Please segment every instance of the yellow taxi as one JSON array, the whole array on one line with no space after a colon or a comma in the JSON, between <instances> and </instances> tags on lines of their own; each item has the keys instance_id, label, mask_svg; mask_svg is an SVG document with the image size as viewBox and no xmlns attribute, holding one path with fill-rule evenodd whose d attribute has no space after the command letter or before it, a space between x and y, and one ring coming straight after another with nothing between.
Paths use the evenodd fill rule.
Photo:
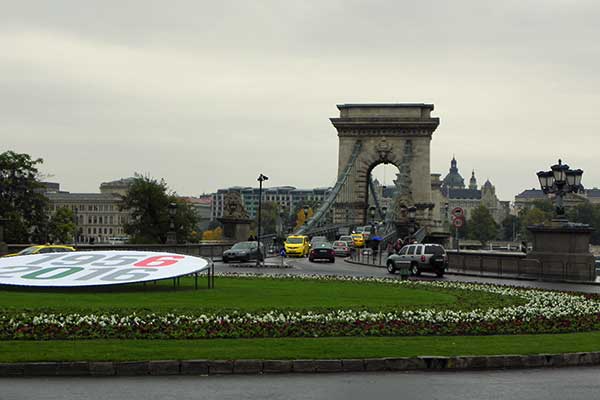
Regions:
<instances>
[{"instance_id":1,"label":"yellow taxi","mask_svg":"<svg viewBox=\"0 0 600 400\"><path fill-rule=\"evenodd\" d=\"M365 244L365 239L363 234L361 233L352 233L351 236L355 247L363 247Z\"/></svg>"},{"instance_id":2,"label":"yellow taxi","mask_svg":"<svg viewBox=\"0 0 600 400\"><path fill-rule=\"evenodd\" d=\"M286 256L290 256L303 257L309 254L310 248L309 240L308 236L300 235L292 235L287 237L286 242L285 240L284 245Z\"/></svg>"},{"instance_id":3,"label":"yellow taxi","mask_svg":"<svg viewBox=\"0 0 600 400\"><path fill-rule=\"evenodd\" d=\"M69 252L73 252L77 250L74 247L65 245L34 245L36 246L31 246L24 249L17 253L8 254L3 257L10 257L26 255L43 254L50 253Z\"/></svg>"}]
</instances>

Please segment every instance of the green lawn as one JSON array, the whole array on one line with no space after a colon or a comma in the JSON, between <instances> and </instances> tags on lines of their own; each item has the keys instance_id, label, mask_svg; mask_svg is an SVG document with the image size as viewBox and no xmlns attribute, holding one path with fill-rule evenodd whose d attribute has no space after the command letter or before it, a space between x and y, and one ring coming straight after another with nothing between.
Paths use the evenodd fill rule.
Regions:
<instances>
[{"instance_id":1,"label":"green lawn","mask_svg":"<svg viewBox=\"0 0 600 400\"><path fill-rule=\"evenodd\" d=\"M216 340L103 340L75 341L0 341L0 362L41 361L109 360L114 361L141 360L192 359L324 359L383 357L406 357L423 355L436 356L471 355L528 354L592 351L600 351L600 332L546 335L484 336L456 337L378 337L310 338Z\"/></svg>"},{"instance_id":2,"label":"green lawn","mask_svg":"<svg viewBox=\"0 0 600 400\"><path fill-rule=\"evenodd\" d=\"M455 290L411 288L388 284L290 279L263 279L218 277L216 281L216 288L193 290L193 278L183 278L181 287L174 291L171 280L155 284L122 286L113 288L94 288L70 290L34 290L11 288L0 290L0 312L15 312L27 310L62 312L117 311L121 312L140 311L165 312L169 311L200 312L236 310L245 312L271 310L299 310L352 309L387 310L430 307L457 309L496 307L522 302L522 299L502 297L487 293Z\"/></svg>"}]
</instances>

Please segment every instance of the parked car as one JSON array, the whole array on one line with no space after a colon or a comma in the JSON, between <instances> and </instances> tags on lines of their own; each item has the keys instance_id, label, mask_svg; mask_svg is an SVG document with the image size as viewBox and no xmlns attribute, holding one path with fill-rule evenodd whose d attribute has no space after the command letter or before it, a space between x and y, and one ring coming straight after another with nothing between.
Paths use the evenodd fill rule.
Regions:
<instances>
[{"instance_id":1,"label":"parked car","mask_svg":"<svg viewBox=\"0 0 600 400\"><path fill-rule=\"evenodd\" d=\"M49 253L72 252L77 251L74 247L66 245L36 245L25 248L17 253L13 253L5 255L4 257L10 257L26 255L43 254Z\"/></svg>"},{"instance_id":2,"label":"parked car","mask_svg":"<svg viewBox=\"0 0 600 400\"><path fill-rule=\"evenodd\" d=\"M300 235L292 235L287 237L286 241L284 242L284 246L286 254L286 257L291 257L295 256L298 257L303 257L309 254L310 250L308 236Z\"/></svg>"},{"instance_id":3,"label":"parked car","mask_svg":"<svg viewBox=\"0 0 600 400\"><path fill-rule=\"evenodd\" d=\"M335 262L335 252L331 244L327 242L321 242L316 245L316 247L311 249L309 256L309 261L314 262L315 260L324 259L330 262Z\"/></svg>"},{"instance_id":4,"label":"parked car","mask_svg":"<svg viewBox=\"0 0 600 400\"><path fill-rule=\"evenodd\" d=\"M348 243L344 241L339 240L334 242L332 246L336 256L340 256L347 257L351 255L352 250Z\"/></svg>"},{"instance_id":5,"label":"parked car","mask_svg":"<svg viewBox=\"0 0 600 400\"><path fill-rule=\"evenodd\" d=\"M223 252L222 258L224 263L235 261L245 262L258 259L262 261L265 257L264 246L261 242L260 247L260 251L258 251L257 241L246 241L234 244L231 248Z\"/></svg>"},{"instance_id":6,"label":"parked car","mask_svg":"<svg viewBox=\"0 0 600 400\"><path fill-rule=\"evenodd\" d=\"M411 274L419 276L423 272L434 272L438 277L442 277L448 265L448 257L443 246L436 244L411 244L403 246L397 254L390 255L386 261L386 265L389 273L393 274L399 267L396 263L402 261L406 261L410 262L410 266Z\"/></svg>"}]
</instances>

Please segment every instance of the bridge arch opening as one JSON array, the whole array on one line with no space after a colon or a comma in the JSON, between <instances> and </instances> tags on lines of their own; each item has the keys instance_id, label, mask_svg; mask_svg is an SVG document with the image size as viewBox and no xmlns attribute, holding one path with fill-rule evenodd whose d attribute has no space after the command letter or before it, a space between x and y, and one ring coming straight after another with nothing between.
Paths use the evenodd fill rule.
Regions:
<instances>
[{"instance_id":1,"label":"bridge arch opening","mask_svg":"<svg viewBox=\"0 0 600 400\"><path fill-rule=\"evenodd\" d=\"M394 197L397 193L396 182L400 175L400 169L394 162L384 162L377 160L370 165L367 171L365 190L366 190L365 197L366 200L364 214L366 223L379 222L385 221L386 217L392 210Z\"/></svg>"}]
</instances>

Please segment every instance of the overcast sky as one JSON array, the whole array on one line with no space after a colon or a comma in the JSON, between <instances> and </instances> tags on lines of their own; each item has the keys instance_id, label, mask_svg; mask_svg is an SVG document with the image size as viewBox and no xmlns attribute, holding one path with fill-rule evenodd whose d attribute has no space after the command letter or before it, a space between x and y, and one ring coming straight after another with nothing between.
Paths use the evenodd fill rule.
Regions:
<instances>
[{"instance_id":1,"label":"overcast sky","mask_svg":"<svg viewBox=\"0 0 600 400\"><path fill-rule=\"evenodd\" d=\"M259 172L269 176L268 186L289 185L305 188L333 185L337 172L337 133L327 118L339 115L335 104L367 102L422 102L435 104L433 115L442 119L431 143L431 171L446 174L453 154L466 181L474 168L480 185L489 177L502 200L512 200L521 190L537 186L536 171L549 168L560 157L574 168L584 169L583 182L587 187L600 186L599 150L600 140L600 2L567 0L469 1L326 1L147 1L23 1L0 1L0 134L2 151L9 149L45 159L41 170L69 192L97 192L99 183L141 173L164 179L178 194L195 195L234 185L255 185ZM386 167L386 183L391 184L392 168Z\"/></svg>"}]
</instances>

